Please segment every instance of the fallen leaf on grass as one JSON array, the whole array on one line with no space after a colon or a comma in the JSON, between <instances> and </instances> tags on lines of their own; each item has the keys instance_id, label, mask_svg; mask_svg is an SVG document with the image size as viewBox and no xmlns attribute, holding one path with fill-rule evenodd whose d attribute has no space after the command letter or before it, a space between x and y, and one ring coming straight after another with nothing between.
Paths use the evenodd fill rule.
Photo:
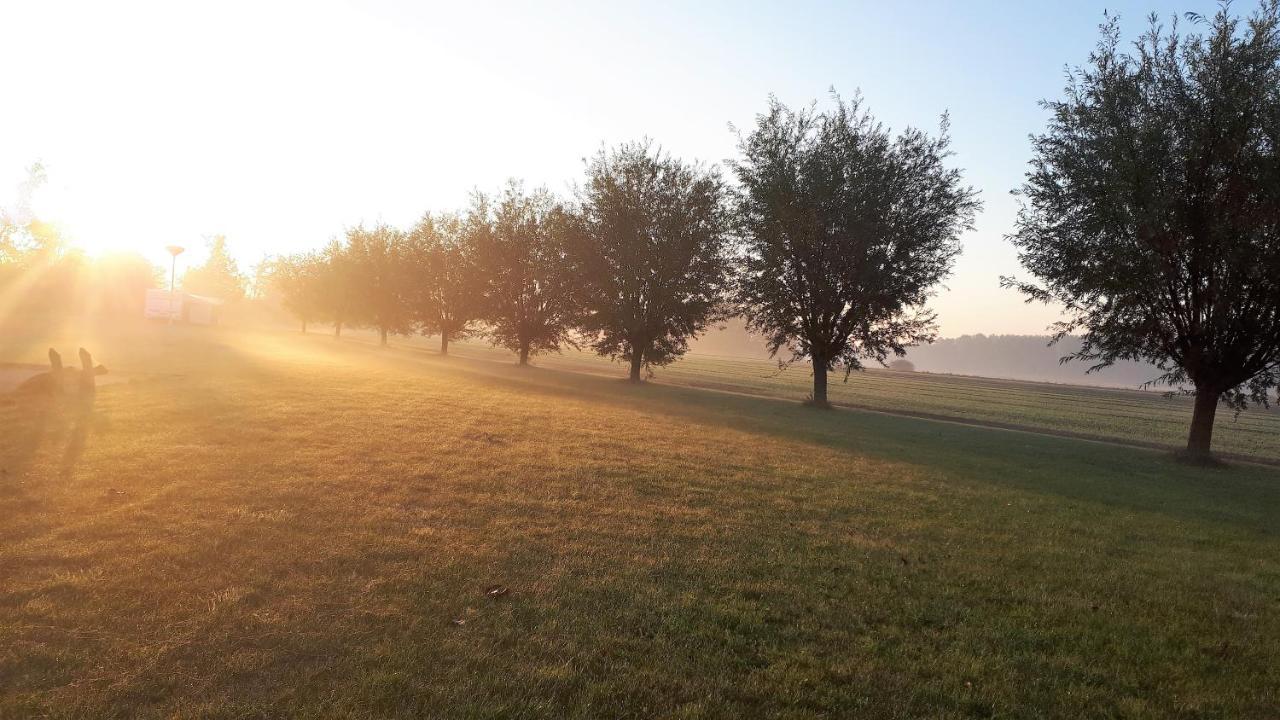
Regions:
<instances>
[{"instance_id":1,"label":"fallen leaf on grass","mask_svg":"<svg viewBox=\"0 0 1280 720\"><path fill-rule=\"evenodd\" d=\"M496 599L505 596L509 593L509 589L505 586L501 585L493 585L486 588L485 592L486 596L492 599Z\"/></svg>"}]
</instances>

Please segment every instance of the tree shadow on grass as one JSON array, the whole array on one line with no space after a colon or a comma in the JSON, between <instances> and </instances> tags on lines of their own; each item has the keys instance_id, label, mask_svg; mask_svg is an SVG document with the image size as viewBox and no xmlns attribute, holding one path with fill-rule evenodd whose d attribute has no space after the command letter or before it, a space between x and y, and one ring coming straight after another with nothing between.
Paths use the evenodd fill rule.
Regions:
<instances>
[{"instance_id":1,"label":"tree shadow on grass","mask_svg":"<svg viewBox=\"0 0 1280 720\"><path fill-rule=\"evenodd\" d=\"M472 360L450 363L448 370L480 376L519 392L535 391L545 394L602 403L824 447L861 456L930 469L949 479L1053 495L1072 500L1187 519L1249 526L1273 533L1280 531L1280 470L1240 463L1226 468L1199 468L1177 462L1171 453L1016 431L968 426L955 423L849 409L823 413L794 402L654 383L633 385L605 376L548 369L523 373L498 363Z\"/></svg>"},{"instance_id":2,"label":"tree shadow on grass","mask_svg":"<svg viewBox=\"0 0 1280 720\"><path fill-rule=\"evenodd\" d=\"M816 411L797 402L651 382L638 385L618 381L622 376L546 368L520 368L507 361L441 355L426 347L398 347L385 351L363 342L314 342L312 350L343 362L366 363L413 372L455 373L498 384L518 394L528 392L599 403L803 443L925 470L946 481L1008 488L1128 510L1260 529L1280 534L1280 470L1240 463L1225 469L1200 468L1178 463L1171 453L1018 431L968 426L956 423L850 409L834 412ZM285 370L231 348L260 380Z\"/></svg>"},{"instance_id":3,"label":"tree shadow on grass","mask_svg":"<svg viewBox=\"0 0 1280 720\"><path fill-rule=\"evenodd\" d=\"M5 428L0 434L0 486L6 494L19 493L24 485L31 466L48 435L51 420L56 414L57 408L53 399L43 397L6 399L0 402L0 427Z\"/></svg>"}]
</instances>

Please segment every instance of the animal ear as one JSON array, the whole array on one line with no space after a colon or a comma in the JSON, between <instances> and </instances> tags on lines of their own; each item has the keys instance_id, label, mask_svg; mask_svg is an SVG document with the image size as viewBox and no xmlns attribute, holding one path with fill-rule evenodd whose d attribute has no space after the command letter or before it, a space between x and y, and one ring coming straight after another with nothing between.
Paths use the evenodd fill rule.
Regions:
<instances>
[{"instance_id":1,"label":"animal ear","mask_svg":"<svg viewBox=\"0 0 1280 720\"><path fill-rule=\"evenodd\" d=\"M83 369L87 370L91 370L93 367L91 355L85 348L81 347L79 350L79 355Z\"/></svg>"},{"instance_id":2,"label":"animal ear","mask_svg":"<svg viewBox=\"0 0 1280 720\"><path fill-rule=\"evenodd\" d=\"M50 363L54 370L60 370L62 366L61 355L53 348L49 348L48 355Z\"/></svg>"}]
</instances>

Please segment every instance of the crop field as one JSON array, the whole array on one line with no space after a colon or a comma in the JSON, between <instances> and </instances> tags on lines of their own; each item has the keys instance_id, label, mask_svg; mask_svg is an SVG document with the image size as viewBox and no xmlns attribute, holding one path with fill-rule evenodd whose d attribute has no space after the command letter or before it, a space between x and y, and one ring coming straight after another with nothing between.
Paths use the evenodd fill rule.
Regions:
<instances>
[{"instance_id":1,"label":"crop field","mask_svg":"<svg viewBox=\"0 0 1280 720\"><path fill-rule=\"evenodd\" d=\"M9 331L0 362L39 363L47 346L88 346L117 380L87 399L0 401L0 718L217 717L821 718L826 717L1275 718L1280 698L1280 469L1241 463L1220 470L1186 466L1157 451L857 410L825 412L799 406L808 377L799 367L769 378L769 364L690 357L638 387L620 381L621 369L571 352L518 369L505 354L468 344L446 359L413 342L381 350L365 342L289 333L141 326L107 333L57 325ZM1099 433L1134 439L1159 439L1185 407L1154 395L876 372L834 386L835 399L854 404ZM1244 453L1251 443L1224 421L1219 446ZM1274 437L1256 441L1259 455L1274 453ZM1256 414L1250 421L1274 429L1275 416ZM1125 418L1153 417L1137 432Z\"/></svg>"}]
</instances>

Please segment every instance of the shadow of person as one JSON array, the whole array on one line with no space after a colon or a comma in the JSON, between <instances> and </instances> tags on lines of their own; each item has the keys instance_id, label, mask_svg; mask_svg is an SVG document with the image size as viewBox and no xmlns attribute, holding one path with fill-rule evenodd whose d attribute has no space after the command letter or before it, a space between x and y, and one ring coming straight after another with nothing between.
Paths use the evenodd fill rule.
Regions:
<instances>
[{"instance_id":1,"label":"shadow of person","mask_svg":"<svg viewBox=\"0 0 1280 720\"><path fill-rule=\"evenodd\" d=\"M71 476L84 453L88 437L94 426L95 420L94 408L97 393L91 385L81 387L79 392L67 399L67 415L71 424L62 458L60 475L65 479Z\"/></svg>"},{"instance_id":2,"label":"shadow of person","mask_svg":"<svg viewBox=\"0 0 1280 720\"><path fill-rule=\"evenodd\" d=\"M0 427L6 428L0 435L0 486L7 492L18 492L24 485L30 467L46 438L55 409L51 400L42 397L20 401L7 398L0 400Z\"/></svg>"},{"instance_id":3,"label":"shadow of person","mask_svg":"<svg viewBox=\"0 0 1280 720\"><path fill-rule=\"evenodd\" d=\"M61 460L60 475L64 479L70 476L83 455L89 434L100 421L95 415L96 377L107 373L105 366L95 364L86 348L79 348L81 370L63 367L61 356L55 349L49 348L51 370L28 379L13 392L0 397L0 427L13 430L0 435L0 481L14 480L3 484L7 493L22 488L43 444L55 444L65 429L66 441Z\"/></svg>"}]
</instances>

